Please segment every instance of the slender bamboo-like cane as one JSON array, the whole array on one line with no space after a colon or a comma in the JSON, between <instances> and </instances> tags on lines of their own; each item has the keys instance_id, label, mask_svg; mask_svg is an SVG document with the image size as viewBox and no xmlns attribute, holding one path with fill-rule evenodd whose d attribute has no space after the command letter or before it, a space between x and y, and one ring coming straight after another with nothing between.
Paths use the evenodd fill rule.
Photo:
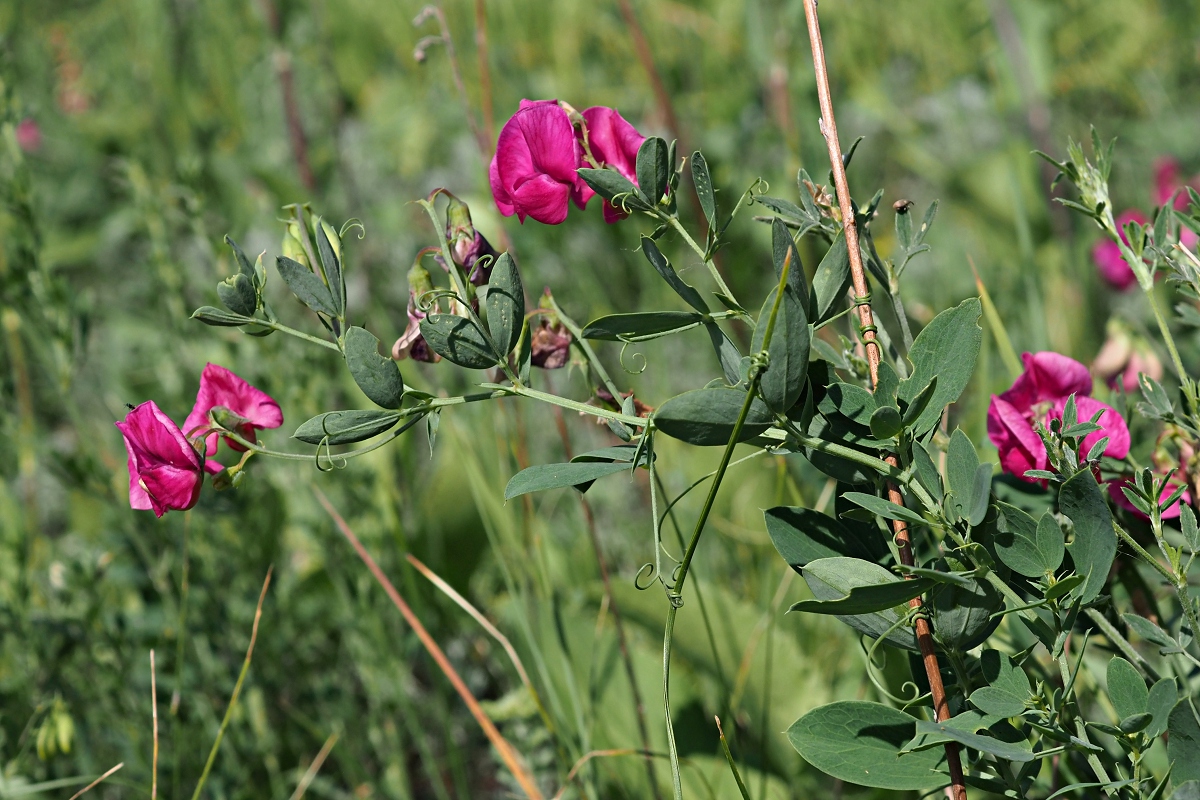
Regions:
<instances>
[{"instance_id":1,"label":"slender bamboo-like cane","mask_svg":"<svg viewBox=\"0 0 1200 800\"><path fill-rule=\"evenodd\" d=\"M833 109L817 12L817 0L804 0L804 8L811 46L821 114L820 127L828 149L849 257L852 281L861 332L869 366L872 387L876 386L881 353L875 334L872 312L868 301L869 289L862 261L856 224ZM938 665L930 621L925 615L917 615L915 619L915 631L932 696L936 719L941 722L950 716L945 691ZM955 800L967 800L958 746L948 741L945 746L947 762L951 777L950 796ZM907 523L894 519L893 530L902 563L908 566L915 566ZM903 497L894 483L888 482L888 500L899 505L904 505ZM910 600L910 607L916 609L922 606L920 597ZM897 466L896 457L888 456L887 463Z\"/></svg>"}]
</instances>

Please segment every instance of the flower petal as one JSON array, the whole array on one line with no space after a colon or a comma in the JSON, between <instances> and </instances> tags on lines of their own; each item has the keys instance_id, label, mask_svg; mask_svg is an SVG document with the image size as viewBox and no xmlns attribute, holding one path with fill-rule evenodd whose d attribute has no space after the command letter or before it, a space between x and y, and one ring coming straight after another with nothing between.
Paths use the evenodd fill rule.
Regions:
<instances>
[{"instance_id":1,"label":"flower petal","mask_svg":"<svg viewBox=\"0 0 1200 800\"><path fill-rule=\"evenodd\" d=\"M591 107L581 112L588 129L588 140L593 156L606 165L615 169L622 175L636 184L636 164L637 152L645 138L614 109L606 107Z\"/></svg>"},{"instance_id":2,"label":"flower petal","mask_svg":"<svg viewBox=\"0 0 1200 800\"><path fill-rule=\"evenodd\" d=\"M208 362L202 373L196 403L185 421L184 430L189 434L207 425L209 411L218 406L226 408L246 420L252 429L269 429L279 427L283 421L281 409L273 399L224 367ZM205 437L207 455L215 455L217 448L217 433Z\"/></svg>"},{"instance_id":3,"label":"flower petal","mask_svg":"<svg viewBox=\"0 0 1200 800\"><path fill-rule=\"evenodd\" d=\"M1045 469L1048 462L1045 446L1024 414L1001 396L993 396L988 410L987 427L989 438L999 451L1001 466L1004 471L1026 480L1023 473L1032 469Z\"/></svg>"}]
</instances>

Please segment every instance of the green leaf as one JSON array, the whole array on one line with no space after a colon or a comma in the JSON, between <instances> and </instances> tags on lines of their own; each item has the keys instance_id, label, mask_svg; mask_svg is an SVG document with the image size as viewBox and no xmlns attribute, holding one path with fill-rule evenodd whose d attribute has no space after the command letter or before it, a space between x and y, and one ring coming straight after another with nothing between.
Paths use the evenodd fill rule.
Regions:
<instances>
[{"instance_id":1,"label":"green leaf","mask_svg":"<svg viewBox=\"0 0 1200 800\"><path fill-rule=\"evenodd\" d=\"M191 318L198 320L210 326L235 327L255 322L255 319L209 306L202 306L192 313Z\"/></svg>"},{"instance_id":2,"label":"green leaf","mask_svg":"<svg viewBox=\"0 0 1200 800\"><path fill-rule=\"evenodd\" d=\"M741 367L742 355L736 346L715 322L705 322L705 327L717 356L721 367L725 382L732 386L741 382Z\"/></svg>"},{"instance_id":3,"label":"green leaf","mask_svg":"<svg viewBox=\"0 0 1200 800\"><path fill-rule=\"evenodd\" d=\"M908 404L904 412L904 427L911 427L921 416L929 405L935 393L938 379L934 376L926 387L919 392Z\"/></svg>"},{"instance_id":4,"label":"green leaf","mask_svg":"<svg viewBox=\"0 0 1200 800\"><path fill-rule=\"evenodd\" d=\"M1169 762L1173 762L1172 778L1177 784L1200 779L1200 724L1197 720L1189 698L1185 696L1176 705L1169 716L1167 753Z\"/></svg>"},{"instance_id":5,"label":"green leaf","mask_svg":"<svg viewBox=\"0 0 1200 800\"><path fill-rule=\"evenodd\" d=\"M254 314L257 309L258 297L251 277L239 272L218 284L217 293L223 304L235 313L250 316Z\"/></svg>"},{"instance_id":6,"label":"green leaf","mask_svg":"<svg viewBox=\"0 0 1200 800\"><path fill-rule=\"evenodd\" d=\"M515 263L509 253L505 252L499 256L493 268L487 285L488 289L485 301L488 328L493 342L504 351L503 355L510 353L516 346L520 337L525 313L525 302L523 284Z\"/></svg>"},{"instance_id":7,"label":"green leaf","mask_svg":"<svg viewBox=\"0 0 1200 800\"><path fill-rule=\"evenodd\" d=\"M1142 638L1158 646L1160 655L1165 655L1183 652L1176 641L1160 627L1151 621L1133 613L1125 613L1120 616L1128 627Z\"/></svg>"},{"instance_id":8,"label":"green leaf","mask_svg":"<svg viewBox=\"0 0 1200 800\"><path fill-rule=\"evenodd\" d=\"M281 277L298 299L312 310L333 317L337 316L330 290L320 278L305 266L285 256L279 255L276 259L276 265Z\"/></svg>"},{"instance_id":9,"label":"green leaf","mask_svg":"<svg viewBox=\"0 0 1200 800\"><path fill-rule=\"evenodd\" d=\"M854 503L877 515L894 520L901 520L918 525L926 524L924 518L915 512L890 501L868 494L857 492L847 492L842 495L844 499Z\"/></svg>"},{"instance_id":10,"label":"green leaf","mask_svg":"<svg viewBox=\"0 0 1200 800\"><path fill-rule=\"evenodd\" d=\"M683 281L660 250L652 238L643 235L641 242L643 252L647 259L659 274L678 295L698 312L702 314L707 314L709 309L699 292L693 287Z\"/></svg>"},{"instance_id":11,"label":"green leaf","mask_svg":"<svg viewBox=\"0 0 1200 800\"><path fill-rule=\"evenodd\" d=\"M590 322L581 332L584 339L619 341L627 339L638 340L660 337L692 328L702 323L705 319L701 314L693 312L668 311L638 312L609 315Z\"/></svg>"},{"instance_id":12,"label":"green leaf","mask_svg":"<svg viewBox=\"0 0 1200 800\"><path fill-rule=\"evenodd\" d=\"M810 330L800 298L790 287L786 287L779 307L769 349L768 367L760 379L760 388L763 399L770 408L778 413L786 413L796 402L802 393L808 369L810 337ZM751 349L753 353L762 350L766 329L778 290L777 286L766 298L753 335Z\"/></svg>"},{"instance_id":13,"label":"green leaf","mask_svg":"<svg viewBox=\"0 0 1200 800\"><path fill-rule=\"evenodd\" d=\"M924 446L917 441L913 446L912 453L917 477L919 482L933 498L939 502L943 501L944 493L941 477L936 466Z\"/></svg>"},{"instance_id":14,"label":"green leaf","mask_svg":"<svg viewBox=\"0 0 1200 800\"><path fill-rule=\"evenodd\" d=\"M700 151L694 151L691 158L691 168L694 187L702 209L710 229L715 226L716 206L714 191L711 176L705 159Z\"/></svg>"},{"instance_id":15,"label":"green leaf","mask_svg":"<svg viewBox=\"0 0 1200 800\"><path fill-rule=\"evenodd\" d=\"M926 407L912 427L913 435L919 438L938 423L945 407L958 399L970 380L981 343L982 330L978 323L982 310L979 298L970 298L954 308L941 312L917 336L908 355L913 368L908 379L902 382L899 392L899 399L911 404L916 396L937 376L937 385Z\"/></svg>"},{"instance_id":16,"label":"green leaf","mask_svg":"<svg viewBox=\"0 0 1200 800\"><path fill-rule=\"evenodd\" d=\"M898 410L891 406L883 406L876 409L871 416L869 425L873 436L878 439L889 439L898 435L903 428L903 421Z\"/></svg>"},{"instance_id":17,"label":"green leaf","mask_svg":"<svg viewBox=\"0 0 1200 800\"><path fill-rule=\"evenodd\" d=\"M728 443L746 397L745 391L727 388L707 388L687 392L667 400L654 414L655 426L667 435L695 445L706 446L720 446ZM742 429L739 441L744 441L762 433L770 427L773 418L769 408L756 398L753 402Z\"/></svg>"},{"instance_id":18,"label":"green leaf","mask_svg":"<svg viewBox=\"0 0 1200 800\"><path fill-rule=\"evenodd\" d=\"M919 596L935 584L928 577L909 580L898 580L893 583L859 586L854 588L843 598L825 601L809 600L797 602L790 607L791 611L840 616L867 614L893 608Z\"/></svg>"},{"instance_id":19,"label":"green leaf","mask_svg":"<svg viewBox=\"0 0 1200 800\"><path fill-rule=\"evenodd\" d=\"M1113 656L1108 665L1106 675L1108 694L1118 718L1123 719L1132 715L1146 712L1149 692L1144 680L1138 671L1130 662L1119 656Z\"/></svg>"},{"instance_id":20,"label":"green leaf","mask_svg":"<svg viewBox=\"0 0 1200 800\"><path fill-rule=\"evenodd\" d=\"M1064 543L1061 529L1052 514L1046 511L1037 523L1031 516L1021 509L1006 503L997 503L1000 511L994 542L998 556L1003 563L1018 573L1027 577L1038 578L1057 570L1063 559Z\"/></svg>"},{"instance_id":21,"label":"green leaf","mask_svg":"<svg viewBox=\"0 0 1200 800\"><path fill-rule=\"evenodd\" d=\"M1045 599L1055 601L1073 591L1079 586L1085 583L1087 579L1084 575L1072 574L1058 581L1046 589L1044 593Z\"/></svg>"},{"instance_id":22,"label":"green leaf","mask_svg":"<svg viewBox=\"0 0 1200 800\"><path fill-rule=\"evenodd\" d=\"M810 301L804 269L794 245L791 232L788 227L777 217L772 220L773 261L777 286L789 251L791 255L787 284L801 301L802 306L806 311L810 306Z\"/></svg>"},{"instance_id":23,"label":"green leaf","mask_svg":"<svg viewBox=\"0 0 1200 800\"><path fill-rule=\"evenodd\" d=\"M975 750L991 754L1005 760L1020 763L1029 762L1039 757L1032 752L1027 742L1023 748L1020 744L1013 744L988 736L963 730L943 722L934 722L919 720L916 725L916 734L938 734Z\"/></svg>"},{"instance_id":24,"label":"green leaf","mask_svg":"<svg viewBox=\"0 0 1200 800\"><path fill-rule=\"evenodd\" d=\"M813 281L813 296L815 322L824 321L829 315L836 301L844 295L850 283L850 275L848 251L844 237L840 232L815 270Z\"/></svg>"},{"instance_id":25,"label":"green leaf","mask_svg":"<svg viewBox=\"0 0 1200 800\"><path fill-rule=\"evenodd\" d=\"M638 149L635 165L635 170L638 186L645 197L653 203L657 203L665 193L672 166L668 160L668 149L665 140L656 136L646 137Z\"/></svg>"},{"instance_id":26,"label":"green leaf","mask_svg":"<svg viewBox=\"0 0 1200 800\"><path fill-rule=\"evenodd\" d=\"M1152 723L1153 719L1152 715L1146 712L1141 712L1129 716L1122 719L1118 726L1120 732L1127 735L1137 733L1145 729Z\"/></svg>"},{"instance_id":27,"label":"green leaf","mask_svg":"<svg viewBox=\"0 0 1200 800\"><path fill-rule=\"evenodd\" d=\"M778 506L764 511L767 531L776 549L788 564L798 570L814 560L842 556L856 558L878 563L886 553L886 547L877 532L869 528L864 529L857 526L847 527L834 518L809 508L800 507Z\"/></svg>"},{"instance_id":28,"label":"green leaf","mask_svg":"<svg viewBox=\"0 0 1200 800\"><path fill-rule=\"evenodd\" d=\"M239 268L239 274L244 275L253 282L256 278L256 271L254 267L243 250L230 236L226 235L224 238L225 243L229 245L233 252Z\"/></svg>"},{"instance_id":29,"label":"green leaf","mask_svg":"<svg viewBox=\"0 0 1200 800\"><path fill-rule=\"evenodd\" d=\"M1198 527L1195 515L1189 506L1185 504L1180 505L1181 511L1180 516L1182 532L1191 552L1195 553L1200 552L1200 527Z\"/></svg>"},{"instance_id":30,"label":"green leaf","mask_svg":"<svg viewBox=\"0 0 1200 800\"><path fill-rule=\"evenodd\" d=\"M958 504L959 515L964 518L968 517L975 501L975 477L979 462L975 448L961 428L956 428L951 436L947 449L946 470L948 486Z\"/></svg>"},{"instance_id":31,"label":"green leaf","mask_svg":"<svg viewBox=\"0 0 1200 800\"><path fill-rule=\"evenodd\" d=\"M310 444L319 445L326 441L331 445L349 444L371 438L392 428L400 420L400 414L395 411L363 410L325 412L306 421L294 432L293 437Z\"/></svg>"},{"instance_id":32,"label":"green leaf","mask_svg":"<svg viewBox=\"0 0 1200 800\"><path fill-rule=\"evenodd\" d=\"M849 596L856 588L896 584L912 584L918 581L904 581L883 567L875 563L855 558L831 557L812 561L804 567L802 574L816 601L838 601ZM888 643L911 650L916 650L916 641L911 629L906 625L895 625L907 611L907 600L899 600L894 606L869 613L836 616L840 621L873 638L885 636ZM909 587L905 586L898 590L902 595Z\"/></svg>"},{"instance_id":33,"label":"green leaf","mask_svg":"<svg viewBox=\"0 0 1200 800\"><path fill-rule=\"evenodd\" d=\"M874 395L867 390L854 384L837 382L828 386L825 396L818 405L818 410L827 415L836 412L856 423L869 427L871 417L877 408Z\"/></svg>"},{"instance_id":34,"label":"green leaf","mask_svg":"<svg viewBox=\"0 0 1200 800\"><path fill-rule=\"evenodd\" d=\"M616 198L615 206L633 211L647 211L651 208L641 197L638 191L638 187L618 172L611 169L599 169L581 168L576 171L579 175L595 192L611 202Z\"/></svg>"},{"instance_id":35,"label":"green leaf","mask_svg":"<svg viewBox=\"0 0 1200 800\"><path fill-rule=\"evenodd\" d=\"M990 685L976 690L969 697L971 703L985 713L1007 718L1021 715L1025 708L1025 703L1030 696L1030 687L1027 675L1006 655L996 650L985 650L981 657L981 664L985 678Z\"/></svg>"},{"instance_id":36,"label":"green leaf","mask_svg":"<svg viewBox=\"0 0 1200 800\"><path fill-rule=\"evenodd\" d=\"M1174 678L1162 678L1150 688L1147 699L1146 709L1153 717L1152 723L1146 730L1146 734L1155 739L1167 730L1170 714L1178 699L1178 693Z\"/></svg>"},{"instance_id":37,"label":"green leaf","mask_svg":"<svg viewBox=\"0 0 1200 800\"><path fill-rule=\"evenodd\" d=\"M1200 800L1200 780L1189 780L1176 786L1169 800Z\"/></svg>"},{"instance_id":38,"label":"green leaf","mask_svg":"<svg viewBox=\"0 0 1200 800\"><path fill-rule=\"evenodd\" d=\"M955 576L965 579L965 584L942 582L929 593L927 603L932 609L933 627L937 640L949 649L956 651L970 650L982 643L998 626L1001 620L993 615L1004 607L1003 597L988 583L964 576Z\"/></svg>"},{"instance_id":39,"label":"green leaf","mask_svg":"<svg viewBox=\"0 0 1200 800\"><path fill-rule=\"evenodd\" d=\"M529 467L517 473L509 482L505 489L505 499L509 500L522 495L544 490L589 484L599 478L620 472L630 470L630 463L622 461L583 461L578 462L538 465Z\"/></svg>"},{"instance_id":40,"label":"green leaf","mask_svg":"<svg viewBox=\"0 0 1200 800\"><path fill-rule=\"evenodd\" d=\"M1111 513L1091 470L1084 469L1066 481L1060 488L1059 501L1061 511L1074 523L1074 539L1070 549L1076 572L1088 577L1078 595L1083 602L1089 602L1098 596L1106 581L1117 549L1117 538L1112 523Z\"/></svg>"},{"instance_id":41,"label":"green leaf","mask_svg":"<svg viewBox=\"0 0 1200 800\"><path fill-rule=\"evenodd\" d=\"M469 368L484 369L495 367L503 358L494 352L492 346L473 320L449 314L433 314L420 321L421 333L432 350L454 363Z\"/></svg>"},{"instance_id":42,"label":"green leaf","mask_svg":"<svg viewBox=\"0 0 1200 800\"><path fill-rule=\"evenodd\" d=\"M940 771L944 769L944 750L936 749L907 753L901 751L915 734L917 721L903 712L881 704L862 701L840 701L813 709L798 720L787 730L789 741L808 763L833 777L855 784L885 789L917 791L936 788L948 784L948 777Z\"/></svg>"},{"instance_id":43,"label":"green leaf","mask_svg":"<svg viewBox=\"0 0 1200 800\"><path fill-rule=\"evenodd\" d=\"M341 260L341 242L335 230L321 218L317 227L316 236L318 253L336 314L340 319L345 313L345 285Z\"/></svg>"},{"instance_id":44,"label":"green leaf","mask_svg":"<svg viewBox=\"0 0 1200 800\"><path fill-rule=\"evenodd\" d=\"M378 351L379 340L363 327L352 326L345 332L344 349L346 364L357 385L371 401L384 408L394 409L399 407L404 393L404 384L397 364L391 359L380 355Z\"/></svg>"}]
</instances>

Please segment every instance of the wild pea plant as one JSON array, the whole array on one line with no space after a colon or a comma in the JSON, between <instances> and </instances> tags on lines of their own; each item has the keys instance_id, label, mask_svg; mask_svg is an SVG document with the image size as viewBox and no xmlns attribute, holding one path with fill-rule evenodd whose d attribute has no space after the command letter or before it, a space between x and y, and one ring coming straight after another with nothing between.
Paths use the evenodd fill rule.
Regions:
<instances>
[{"instance_id":1,"label":"wild pea plant","mask_svg":"<svg viewBox=\"0 0 1200 800\"><path fill-rule=\"evenodd\" d=\"M268 449L256 437L284 420L276 402L222 367L206 366L196 407L181 430L150 401L119 423L129 451L131 505L160 514L194 505L207 471L218 490L239 484L254 456L309 460L324 471L390 443L423 422L433 443L442 411L463 404L517 397L589 415L609 426L613 446L520 471L507 485L505 498L570 487L580 492L607 475L643 470L650 503L642 586L658 586L668 610L664 634L662 707L675 798L683 795L669 702L674 621L689 610L684 589L713 504L734 464L766 453L807 460L835 483L826 509L782 506L765 510L765 527L781 557L803 577L813 596L790 610L835 617L862 635L874 700L839 701L811 710L785 733L804 760L833 777L865 786L966 797L968 790L1010 797L1096 796L1150 798L1200 796L1200 730L1195 703L1200 674L1196 603L1188 580L1200 543L1193 503L1200 497L1200 385L1181 362L1162 298L1175 296L1177 322L1200 322L1200 256L1182 242L1200 228L1200 195L1189 188L1190 209L1166 201L1150 222L1116 226L1107 185L1112 149L1094 136L1091 162L1073 141L1058 168L1079 194L1064 204L1096 220L1142 288L1176 373L1167 386L1141 373L1140 402L1118 393L1112 406L1095 398L1088 368L1057 353L1025 354L1021 376L990 404L987 429L1003 475L952 422L951 408L971 379L981 342L984 301L973 298L939 314L914 336L900 293L906 266L923 252L938 204L919 214L906 199L891 204L896 246L888 259L879 254L873 232L889 212L882 189L864 203L853 202L845 175L855 148L842 154L829 95L814 4L806 3L831 171L824 184L800 170L796 200L765 196L756 183L729 208L719 203L703 153L680 157L673 142L642 136L614 110L527 100L503 128L489 173L500 212L558 225L599 194L606 221L648 222L639 249L681 302L672 309L632 310L579 325L549 293L530 308L516 258L495 249L474 227L467 206L442 188L420 202L437 234L410 271L409 326L386 358L376 335L351 321L344 285L351 222L337 230L306 207L291 206L276 271L320 323L307 331L282 323L262 297L269 271L230 242L240 270L216 288L224 309L206 305L193 317L260 337L279 331L338 352L373 409L331 410L301 424L292 436L317 449L305 454ZM631 344L701 330L713 349L711 381L650 407L621 388L597 356L596 347ZM656 445L663 436L722 451L719 466L706 480L704 504L681 551L664 544L662 526L679 499L662 491ZM726 286L714 258L755 205L772 245L774 287L761 302L744 303ZM417 391L404 381L401 364L408 358L476 371L478 391L456 397ZM585 364L597 390L583 399L546 391L533 368L561 368L572 350ZM678 239L705 265L713 285L707 294L682 279L659 245ZM809 278L795 246L805 236L825 251ZM689 232L678 206L694 191L705 231ZM242 455L228 467L214 463L218 439ZM1008 335L990 310L991 332L1006 344ZM516 776L528 797L540 790Z\"/></svg>"}]
</instances>

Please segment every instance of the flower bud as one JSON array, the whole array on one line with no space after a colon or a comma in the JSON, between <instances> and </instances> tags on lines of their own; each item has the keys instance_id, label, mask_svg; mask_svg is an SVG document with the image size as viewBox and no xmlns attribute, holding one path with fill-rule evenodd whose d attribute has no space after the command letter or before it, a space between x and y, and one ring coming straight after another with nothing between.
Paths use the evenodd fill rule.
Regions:
<instances>
[{"instance_id":1,"label":"flower bud","mask_svg":"<svg viewBox=\"0 0 1200 800\"><path fill-rule=\"evenodd\" d=\"M307 235L295 221L287 222L284 235L281 244L281 254L311 269L306 250L303 245L304 239Z\"/></svg>"},{"instance_id":2,"label":"flower bud","mask_svg":"<svg viewBox=\"0 0 1200 800\"><path fill-rule=\"evenodd\" d=\"M499 254L482 234L474 227L468 205L449 192L443 192L450 200L447 208L446 237L454 261L465 270L471 283L477 286L486 284L490 276L491 268ZM477 264L485 256L489 257L484 264Z\"/></svg>"},{"instance_id":3,"label":"flower bud","mask_svg":"<svg viewBox=\"0 0 1200 800\"><path fill-rule=\"evenodd\" d=\"M409 298L407 311L408 325L403 335L394 343L391 353L393 359L398 361L407 358L428 363L435 363L441 360L441 356L431 350L421 334L420 321L426 317L428 313L440 313L440 303L435 301L429 312L423 311L419 304L420 297L434 288L429 272L421 265L419 259L408 272Z\"/></svg>"},{"instance_id":4,"label":"flower bud","mask_svg":"<svg viewBox=\"0 0 1200 800\"><path fill-rule=\"evenodd\" d=\"M572 337L569 331L553 311L553 299L548 287L539 303L539 308L545 310L536 327L531 328L531 365L546 369L557 369L566 366L569 359L569 354Z\"/></svg>"}]
</instances>

